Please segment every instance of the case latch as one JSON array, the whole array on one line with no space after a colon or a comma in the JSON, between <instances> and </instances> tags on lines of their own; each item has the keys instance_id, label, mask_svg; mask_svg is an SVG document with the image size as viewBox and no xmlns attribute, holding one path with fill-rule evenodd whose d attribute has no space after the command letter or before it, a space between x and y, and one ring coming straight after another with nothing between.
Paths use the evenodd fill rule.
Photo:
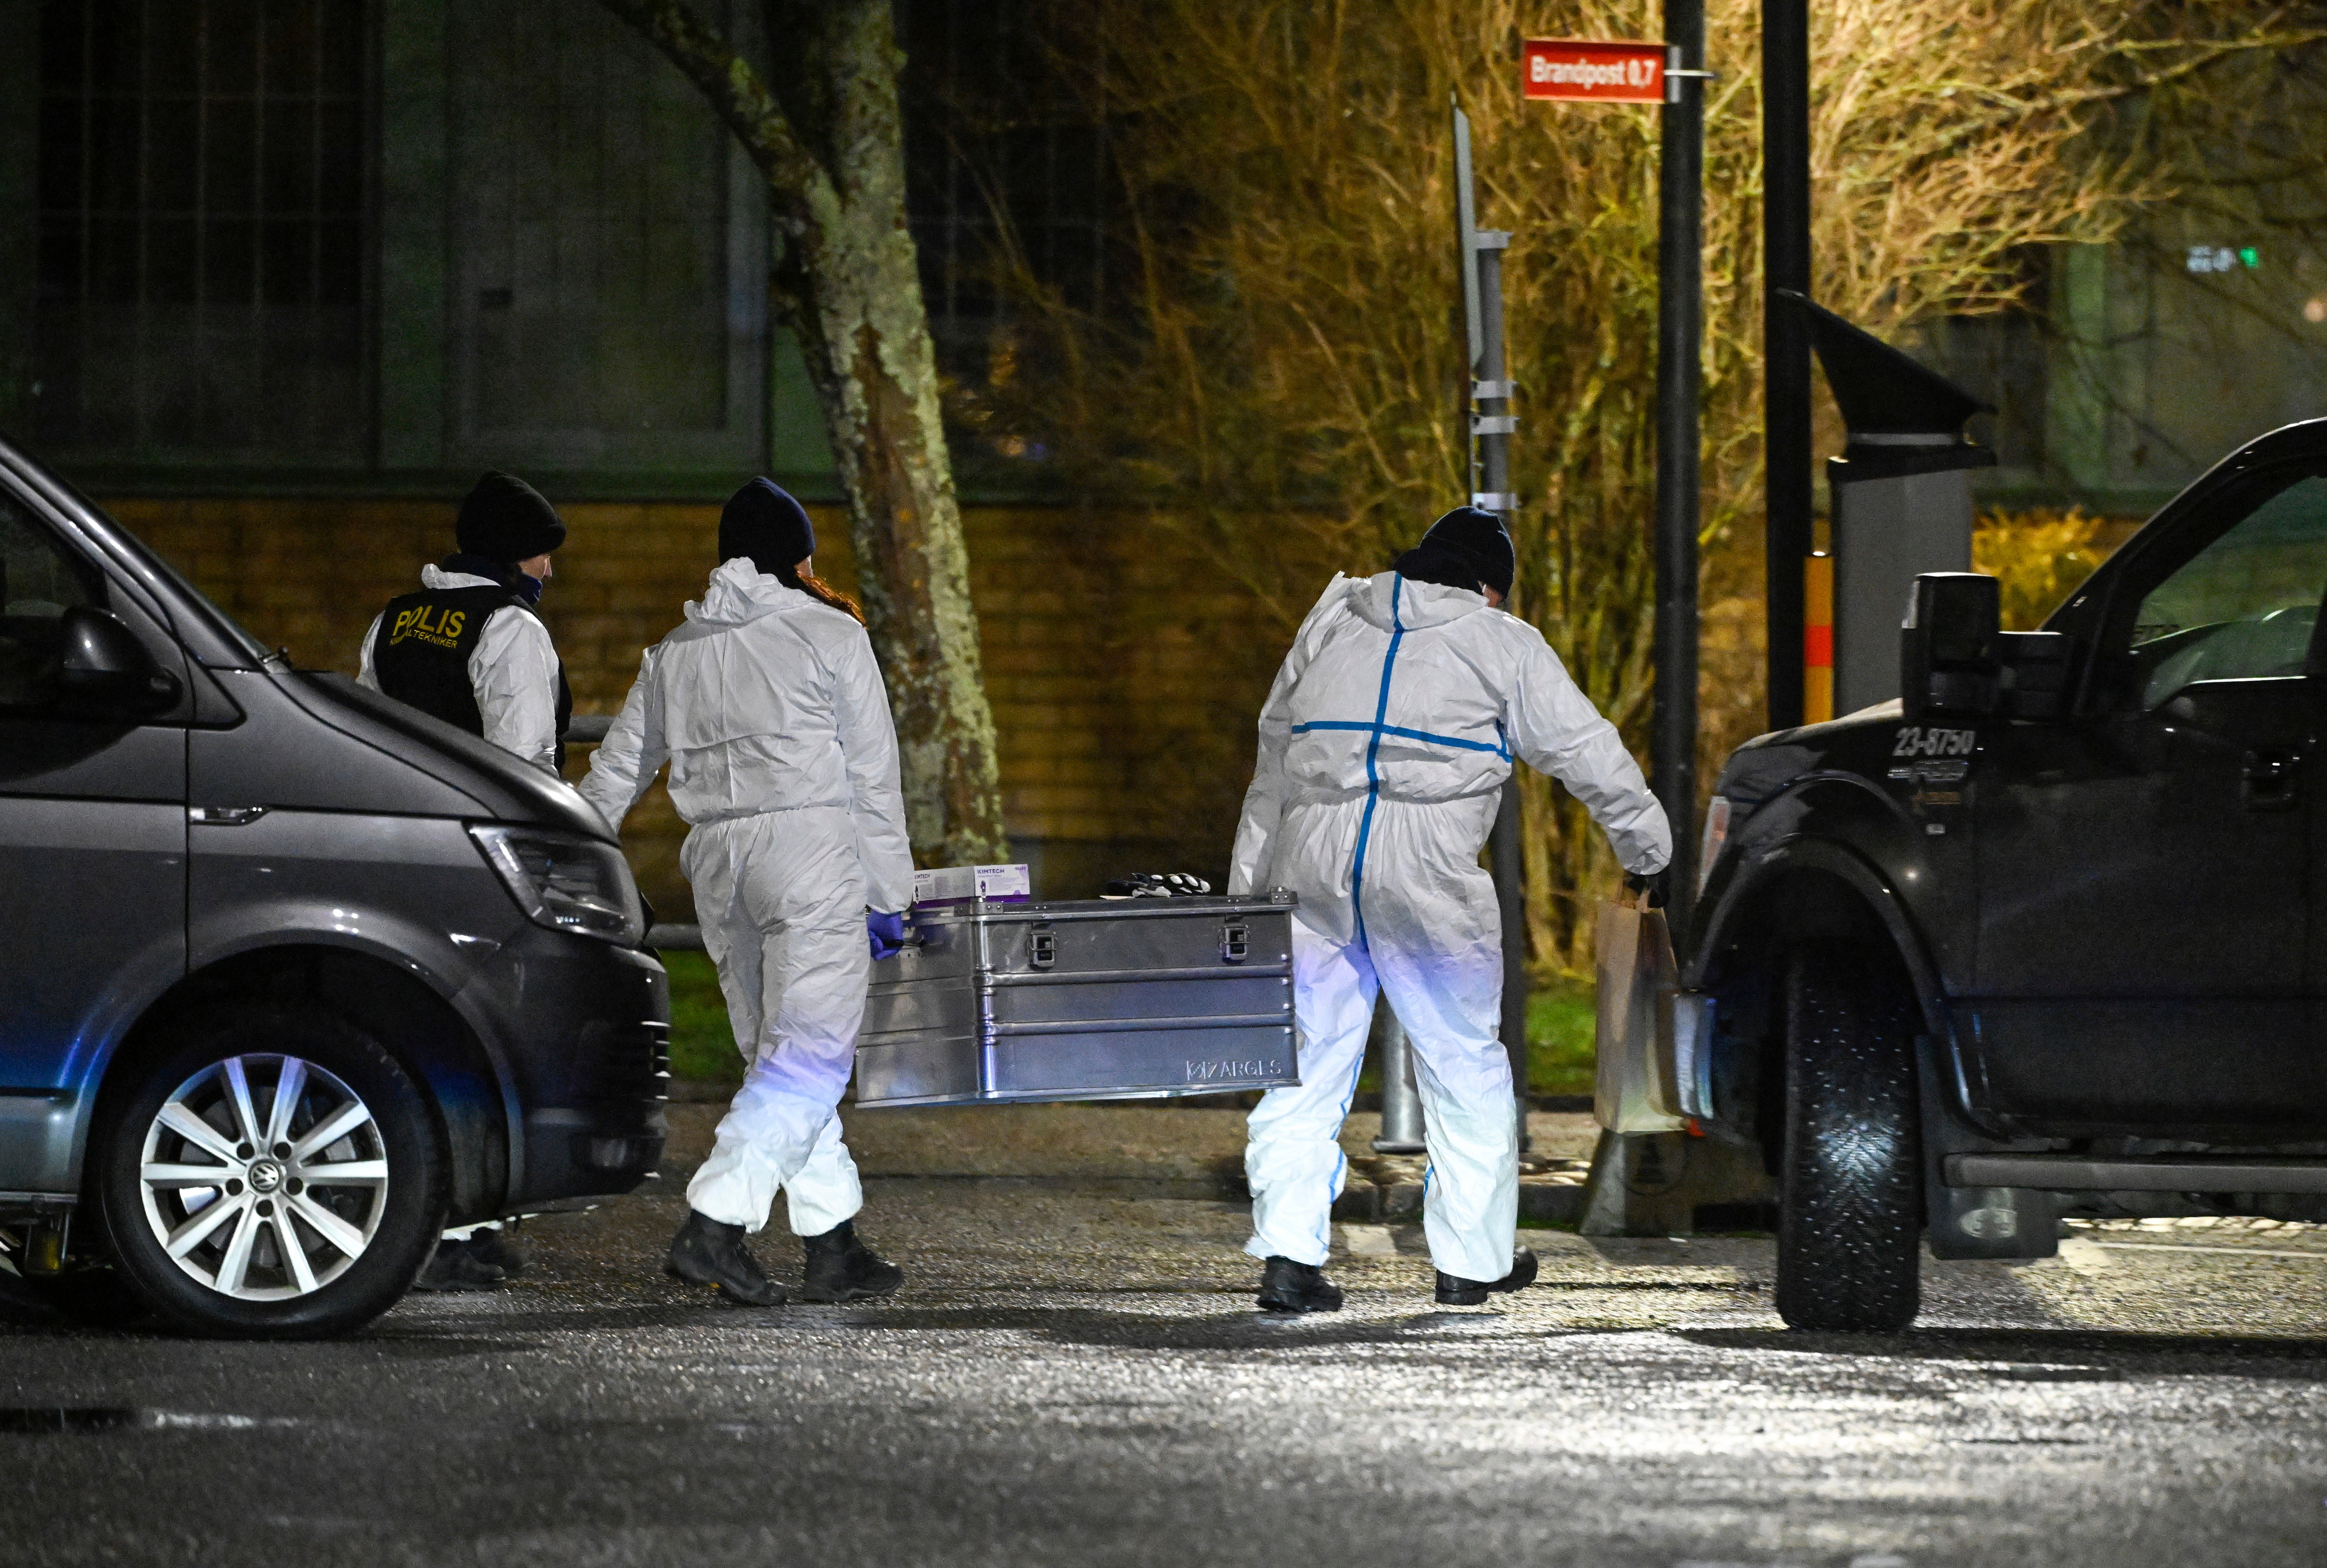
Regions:
<instances>
[{"instance_id":1,"label":"case latch","mask_svg":"<svg viewBox=\"0 0 2327 1568\"><path fill-rule=\"evenodd\" d=\"M1032 967L1038 969L1047 969L1054 966L1057 955L1056 932L1048 927L1038 927L1030 933L1029 960Z\"/></svg>"},{"instance_id":2,"label":"case latch","mask_svg":"<svg viewBox=\"0 0 2327 1568\"><path fill-rule=\"evenodd\" d=\"M1249 928L1244 921L1237 920L1224 924L1220 948L1223 960L1231 963L1242 963L1249 957Z\"/></svg>"}]
</instances>

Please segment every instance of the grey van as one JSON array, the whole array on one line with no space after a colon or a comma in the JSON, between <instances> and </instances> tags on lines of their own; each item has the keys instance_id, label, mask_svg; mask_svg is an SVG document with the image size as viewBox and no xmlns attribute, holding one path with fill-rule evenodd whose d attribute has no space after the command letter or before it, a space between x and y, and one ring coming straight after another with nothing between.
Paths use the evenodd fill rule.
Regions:
<instances>
[{"instance_id":1,"label":"grey van","mask_svg":"<svg viewBox=\"0 0 2327 1568\"><path fill-rule=\"evenodd\" d=\"M332 1334L368 1322L406 1291L443 1227L631 1190L662 1150L669 999L633 881L607 826L575 790L471 736L335 676L293 670L90 502L0 440L0 1302L95 1312L133 1302L189 1330L260 1337Z\"/></svg>"}]
</instances>

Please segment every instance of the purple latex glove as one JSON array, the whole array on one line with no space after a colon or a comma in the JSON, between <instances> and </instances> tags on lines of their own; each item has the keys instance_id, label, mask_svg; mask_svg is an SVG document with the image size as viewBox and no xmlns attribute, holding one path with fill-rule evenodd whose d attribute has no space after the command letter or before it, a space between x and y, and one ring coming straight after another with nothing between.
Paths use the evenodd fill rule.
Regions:
<instances>
[{"instance_id":1,"label":"purple latex glove","mask_svg":"<svg viewBox=\"0 0 2327 1568\"><path fill-rule=\"evenodd\" d=\"M891 957L901 952L905 943L905 918L903 913L869 910L865 919L872 958L876 961Z\"/></svg>"}]
</instances>

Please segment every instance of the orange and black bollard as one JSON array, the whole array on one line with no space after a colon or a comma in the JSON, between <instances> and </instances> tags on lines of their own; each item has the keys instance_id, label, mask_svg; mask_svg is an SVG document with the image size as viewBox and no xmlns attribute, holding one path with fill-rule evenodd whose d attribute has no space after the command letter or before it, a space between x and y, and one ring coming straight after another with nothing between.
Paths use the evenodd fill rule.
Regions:
<instances>
[{"instance_id":1,"label":"orange and black bollard","mask_svg":"<svg viewBox=\"0 0 2327 1568\"><path fill-rule=\"evenodd\" d=\"M1815 551L1804 561L1803 707L1802 723L1818 723L1834 718L1834 558L1829 552Z\"/></svg>"}]
</instances>

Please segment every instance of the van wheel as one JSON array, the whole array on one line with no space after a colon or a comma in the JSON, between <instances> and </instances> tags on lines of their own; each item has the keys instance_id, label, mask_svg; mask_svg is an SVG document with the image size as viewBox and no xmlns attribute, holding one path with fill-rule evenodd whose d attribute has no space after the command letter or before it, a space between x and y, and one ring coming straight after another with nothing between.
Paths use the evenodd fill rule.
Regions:
<instances>
[{"instance_id":1,"label":"van wheel","mask_svg":"<svg viewBox=\"0 0 2327 1568\"><path fill-rule=\"evenodd\" d=\"M1805 952L1794 955L1788 978L1784 1142L1775 1299L1782 1321L1795 1329L1836 1330L1895 1330L1908 1326L1918 1312L1922 1204L1912 1021L1902 1000L1846 957Z\"/></svg>"},{"instance_id":2,"label":"van wheel","mask_svg":"<svg viewBox=\"0 0 2327 1568\"><path fill-rule=\"evenodd\" d=\"M307 1003L238 1004L187 1024L122 1087L111 1088L101 1130L97 1185L117 1265L168 1320L194 1331L255 1338L314 1337L349 1331L370 1321L400 1298L427 1255L445 1209L445 1161L429 1105L412 1079L375 1040L328 1011Z\"/></svg>"}]
</instances>

